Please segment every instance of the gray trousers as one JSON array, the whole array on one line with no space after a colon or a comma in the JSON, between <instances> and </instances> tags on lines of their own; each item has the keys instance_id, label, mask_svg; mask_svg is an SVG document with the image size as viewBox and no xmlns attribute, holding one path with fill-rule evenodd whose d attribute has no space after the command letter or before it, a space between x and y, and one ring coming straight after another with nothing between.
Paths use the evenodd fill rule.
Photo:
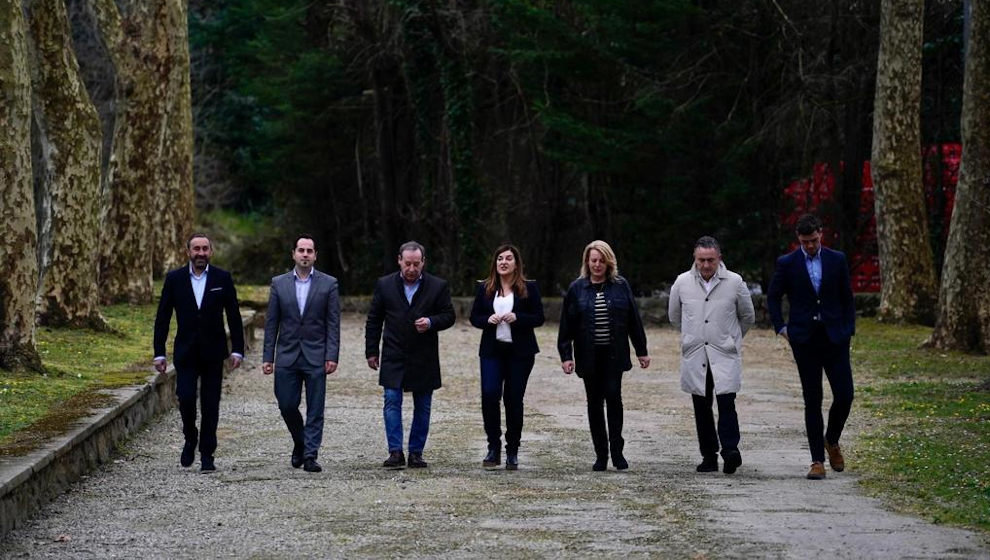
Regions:
<instances>
[{"instance_id":1,"label":"gray trousers","mask_svg":"<svg viewBox=\"0 0 990 560\"><path fill-rule=\"evenodd\" d=\"M302 450L303 457L316 459L322 442L326 387L326 377L323 364L316 366L309 364L301 354L291 367L276 367L274 374L274 391L281 415L291 435L295 450ZM305 385L306 405L307 410L305 424L299 409L302 391Z\"/></svg>"}]
</instances>

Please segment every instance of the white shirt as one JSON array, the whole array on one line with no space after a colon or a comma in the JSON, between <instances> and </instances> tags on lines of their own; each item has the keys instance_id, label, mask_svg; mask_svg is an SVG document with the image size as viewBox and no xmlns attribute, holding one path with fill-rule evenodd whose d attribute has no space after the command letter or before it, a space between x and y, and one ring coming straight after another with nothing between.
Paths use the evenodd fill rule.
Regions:
<instances>
[{"instance_id":1,"label":"white shirt","mask_svg":"<svg viewBox=\"0 0 990 560\"><path fill-rule=\"evenodd\" d=\"M205 290L206 281L209 270L209 265L207 265L203 272L198 277L195 273L192 264L190 264L189 268L192 287L198 310L201 309L203 297Z\"/></svg>"},{"instance_id":2,"label":"white shirt","mask_svg":"<svg viewBox=\"0 0 990 560\"><path fill-rule=\"evenodd\" d=\"M699 275L701 279L702 284L705 290L706 294L710 294L711 291L717 283L718 279L718 275L713 273L712 277L705 281L704 277Z\"/></svg>"},{"instance_id":3,"label":"white shirt","mask_svg":"<svg viewBox=\"0 0 990 560\"><path fill-rule=\"evenodd\" d=\"M514 303L514 295L511 291L505 296L496 295L493 301L493 306L495 313L501 316L512 311ZM510 324L503 322L498 323L496 330L496 338L498 341L511 343L512 341Z\"/></svg>"},{"instance_id":4,"label":"white shirt","mask_svg":"<svg viewBox=\"0 0 990 560\"><path fill-rule=\"evenodd\" d=\"M295 290L300 316L302 316L308 296L309 289L311 285L311 281L313 274L312 269L305 280L300 278L297 271L293 269L295 280Z\"/></svg>"}]
</instances>

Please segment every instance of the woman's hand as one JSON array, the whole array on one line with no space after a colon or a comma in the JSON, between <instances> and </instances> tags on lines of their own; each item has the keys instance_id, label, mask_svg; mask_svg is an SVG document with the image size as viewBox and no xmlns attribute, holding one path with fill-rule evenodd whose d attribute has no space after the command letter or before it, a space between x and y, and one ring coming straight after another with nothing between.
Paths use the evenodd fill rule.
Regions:
<instances>
[{"instance_id":1,"label":"woman's hand","mask_svg":"<svg viewBox=\"0 0 990 560\"><path fill-rule=\"evenodd\" d=\"M488 323L493 325L497 325L502 319L503 318L499 315L493 313L488 319Z\"/></svg>"}]
</instances>

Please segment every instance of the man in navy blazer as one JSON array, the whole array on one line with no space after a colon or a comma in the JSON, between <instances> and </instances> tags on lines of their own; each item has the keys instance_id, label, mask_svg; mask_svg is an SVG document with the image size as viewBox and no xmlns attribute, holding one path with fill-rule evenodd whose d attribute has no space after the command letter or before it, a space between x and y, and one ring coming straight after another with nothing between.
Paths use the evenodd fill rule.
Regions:
<instances>
[{"instance_id":1,"label":"man in navy blazer","mask_svg":"<svg viewBox=\"0 0 990 560\"><path fill-rule=\"evenodd\" d=\"M438 340L438 332L453 326L455 319L448 283L444 279L425 273L425 248L414 240L400 246L398 258L400 271L378 278L366 322L366 357L369 368L379 371L379 383L384 389L383 412L389 455L382 466L389 469L428 467L422 453L428 436L433 391L441 386ZM402 404L404 390L413 394L414 412L408 440L409 459L407 464L403 453Z\"/></svg>"},{"instance_id":2,"label":"man in navy blazer","mask_svg":"<svg viewBox=\"0 0 990 560\"><path fill-rule=\"evenodd\" d=\"M225 312L232 344L231 369L240 366L244 351L243 329L235 288L230 273L208 264L213 252L211 241L205 234L196 233L187 242L188 265L166 274L155 319L153 344L155 368L162 374L167 370L166 341L173 311L176 315L177 327L173 349L173 357L176 373L176 389L185 442L179 463L185 468L192 464L198 441L201 458L201 471L206 472L215 471L214 454L217 444L216 433L221 395L223 362L228 356L227 334L224 328L223 317ZM202 414L201 431L196 429L196 411L197 383L199 383Z\"/></svg>"},{"instance_id":3,"label":"man in navy blazer","mask_svg":"<svg viewBox=\"0 0 990 560\"><path fill-rule=\"evenodd\" d=\"M294 443L290 461L293 468L303 467L306 472L319 472L323 469L317 460L323 432L326 385L326 376L335 372L338 364L340 333L340 311L337 279L314 269L317 254L313 237L301 234L296 240L292 253L295 264L293 270L272 279L266 318L262 368L265 375L275 374L274 389L280 411ZM305 423L299 410L303 385L306 392L306 418Z\"/></svg>"},{"instance_id":4,"label":"man in navy blazer","mask_svg":"<svg viewBox=\"0 0 990 560\"><path fill-rule=\"evenodd\" d=\"M816 215L804 214L796 223L796 232L800 248L779 258L767 293L767 305L775 331L789 341L799 372L805 405L805 421L812 462L807 479L825 479L824 460L827 451L832 470L840 473L844 468L844 459L838 442L851 408L854 391L850 360L850 339L855 333L855 309L847 262L844 253L821 246L822 223ZM823 369L832 389L833 401L829 411L828 427L825 431L821 408L823 399L822 378ZM781 301L784 295L788 297L789 313L787 323L783 319Z\"/></svg>"}]
</instances>

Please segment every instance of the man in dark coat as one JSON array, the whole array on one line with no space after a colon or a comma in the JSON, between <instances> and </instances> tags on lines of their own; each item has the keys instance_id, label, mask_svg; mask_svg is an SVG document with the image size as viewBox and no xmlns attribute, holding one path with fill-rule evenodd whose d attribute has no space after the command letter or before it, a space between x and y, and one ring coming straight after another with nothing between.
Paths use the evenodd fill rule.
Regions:
<instances>
[{"instance_id":1,"label":"man in dark coat","mask_svg":"<svg viewBox=\"0 0 990 560\"><path fill-rule=\"evenodd\" d=\"M383 464L385 468L398 469L407 465L403 450L402 408L403 392L412 392L415 407L408 442L408 467L413 468L427 468L423 453L428 434L433 390L441 387L438 341L438 332L454 325L455 317L447 281L425 273L425 248L412 240L400 246L398 257L400 271L378 278L366 323L366 358L370 368L379 371L379 383L384 389L384 419L389 455Z\"/></svg>"},{"instance_id":2,"label":"man in dark coat","mask_svg":"<svg viewBox=\"0 0 990 560\"><path fill-rule=\"evenodd\" d=\"M214 454L217 444L216 433L221 395L223 362L228 356L227 336L224 327L223 318L225 312L233 349L230 354L231 370L240 366L244 351L243 327L232 277L228 272L208 264L213 251L211 242L205 234L194 234L187 242L188 265L166 274L154 325L154 366L161 374L167 370L166 343L173 309L177 319L177 332L174 340L173 357L176 373L176 389L185 442L179 463L184 467L192 465L198 441L201 458L201 471L208 472L215 471ZM196 429L196 414L197 382L199 386L202 415L201 431Z\"/></svg>"},{"instance_id":3,"label":"man in dark coat","mask_svg":"<svg viewBox=\"0 0 990 560\"><path fill-rule=\"evenodd\" d=\"M789 341L801 381L805 408L805 421L812 463L807 479L825 479L824 460L827 451L832 471L844 471L844 459L838 442L850 412L854 391L850 360L850 340L855 331L855 309L847 261L844 254L821 245L822 223L817 216L806 214L799 218L795 228L800 248L779 258L767 294L768 309L775 332ZM825 431L822 413L823 390L822 378L823 370L831 387L833 398L829 411L828 427ZM781 302L784 295L788 298L789 314L786 324L783 318Z\"/></svg>"}]
</instances>

